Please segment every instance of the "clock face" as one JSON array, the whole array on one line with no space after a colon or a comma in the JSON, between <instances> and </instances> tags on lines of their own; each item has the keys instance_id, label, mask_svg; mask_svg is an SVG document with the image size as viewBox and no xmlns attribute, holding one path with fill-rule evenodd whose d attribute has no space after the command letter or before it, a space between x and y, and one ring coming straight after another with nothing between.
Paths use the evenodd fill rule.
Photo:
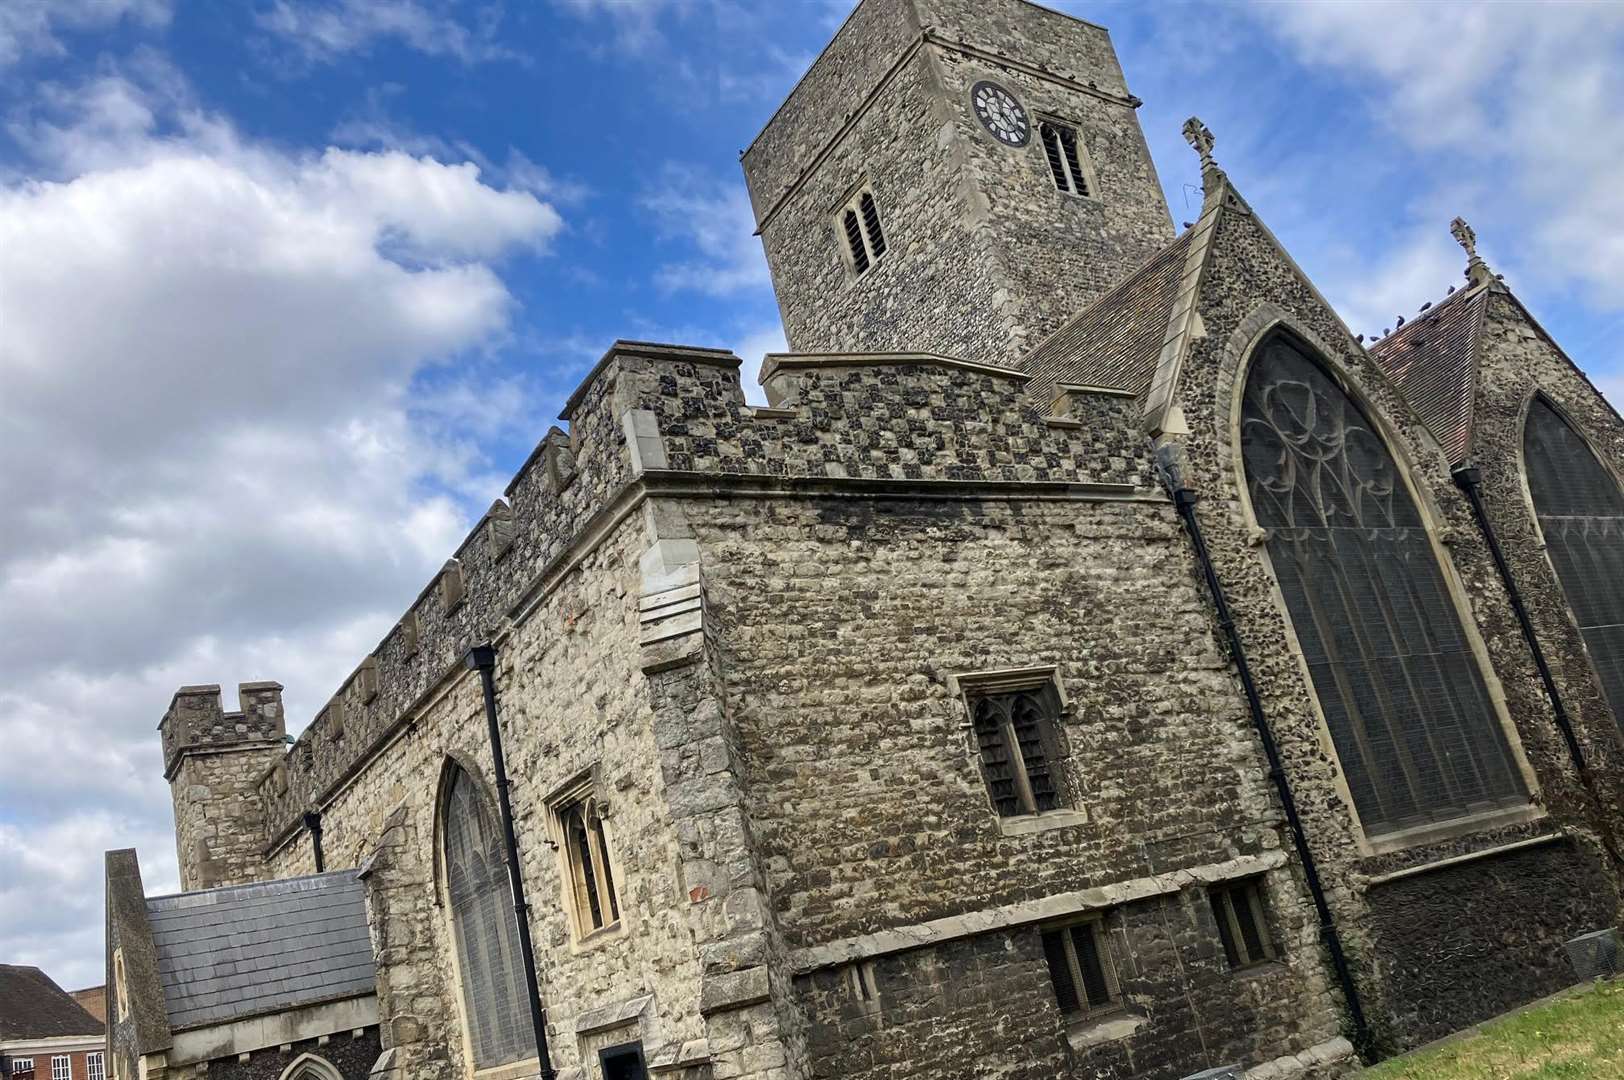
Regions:
<instances>
[{"instance_id":1,"label":"clock face","mask_svg":"<svg viewBox=\"0 0 1624 1080\"><path fill-rule=\"evenodd\" d=\"M971 100L974 111L980 121L993 136L1006 145L1016 147L1025 146L1030 139L1030 125L1026 112L1010 91L995 82L981 81L972 86Z\"/></svg>"}]
</instances>

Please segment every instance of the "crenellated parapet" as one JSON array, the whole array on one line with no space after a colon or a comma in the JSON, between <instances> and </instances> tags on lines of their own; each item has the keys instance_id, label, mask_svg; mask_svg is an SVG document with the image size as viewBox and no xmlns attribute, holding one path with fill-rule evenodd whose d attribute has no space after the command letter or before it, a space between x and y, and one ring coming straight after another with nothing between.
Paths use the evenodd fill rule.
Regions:
<instances>
[{"instance_id":1,"label":"crenellated parapet","mask_svg":"<svg viewBox=\"0 0 1624 1080\"><path fill-rule=\"evenodd\" d=\"M508 486L371 654L364 658L285 755L259 778L271 851L298 836L304 811L322 806L428 703L472 643L499 637L550 590L589 538L622 519L652 487L665 495L707 485L809 482L826 485L904 484L930 491L965 485L1081 485L1127 493L1154 487L1133 421L1132 398L1117 391L1072 386L1054 403L1029 398L1026 375L988 365L928 354L769 355L761 372L771 406L748 405L739 383L739 358L726 351L622 341L615 343L568 400L560 416L570 429L550 428Z\"/></svg>"}]
</instances>

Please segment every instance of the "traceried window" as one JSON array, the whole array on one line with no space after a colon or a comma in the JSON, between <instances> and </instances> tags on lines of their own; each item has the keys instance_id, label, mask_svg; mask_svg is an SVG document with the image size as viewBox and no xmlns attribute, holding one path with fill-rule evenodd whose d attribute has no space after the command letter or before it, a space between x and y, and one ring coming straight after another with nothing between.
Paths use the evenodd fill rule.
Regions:
<instances>
[{"instance_id":1,"label":"traceried window","mask_svg":"<svg viewBox=\"0 0 1624 1080\"><path fill-rule=\"evenodd\" d=\"M865 187L852 197L839 211L837 225L845 244L847 257L855 274L861 276L887 251L887 245L877 204L871 190Z\"/></svg>"},{"instance_id":2,"label":"traceried window","mask_svg":"<svg viewBox=\"0 0 1624 1080\"><path fill-rule=\"evenodd\" d=\"M982 772L999 817L1036 814L1061 807L1062 800L1057 772L1060 758L1056 733L1060 702L1051 680L1036 686L1005 692L971 692L969 703Z\"/></svg>"},{"instance_id":3,"label":"traceried window","mask_svg":"<svg viewBox=\"0 0 1624 1080\"><path fill-rule=\"evenodd\" d=\"M599 931L615 927L620 921L619 899L601 805L593 793L592 781L589 776L554 798L550 808L566 871L565 879L566 905L571 913L579 940Z\"/></svg>"},{"instance_id":4,"label":"traceried window","mask_svg":"<svg viewBox=\"0 0 1624 1080\"><path fill-rule=\"evenodd\" d=\"M1069 1020L1087 1020L1119 1009L1122 1003L1121 992L1103 920L1097 917L1041 931L1042 945L1059 1009Z\"/></svg>"},{"instance_id":5,"label":"traceried window","mask_svg":"<svg viewBox=\"0 0 1624 1080\"><path fill-rule=\"evenodd\" d=\"M1056 188L1065 193L1075 195L1089 195L1088 185L1082 168L1077 129L1068 125L1046 120L1039 123L1039 133Z\"/></svg>"},{"instance_id":6,"label":"traceried window","mask_svg":"<svg viewBox=\"0 0 1624 1080\"><path fill-rule=\"evenodd\" d=\"M1245 385L1241 438L1246 480L1270 559L1361 822L1371 836L1528 803L1528 795L1420 515L1378 430L1328 373L1285 335L1277 334L1260 346Z\"/></svg>"},{"instance_id":7,"label":"traceried window","mask_svg":"<svg viewBox=\"0 0 1624 1080\"><path fill-rule=\"evenodd\" d=\"M1537 396L1529 409L1524 432L1524 452L1527 481L1546 548L1593 665L1598 674L1616 722L1624 725L1624 498L1614 477L1600 462L1585 441L1547 401Z\"/></svg>"},{"instance_id":8,"label":"traceried window","mask_svg":"<svg viewBox=\"0 0 1624 1080\"><path fill-rule=\"evenodd\" d=\"M445 869L471 1050L476 1069L510 1063L533 1055L516 924L502 842L495 818L472 778L457 768L449 783L444 814Z\"/></svg>"}]
</instances>

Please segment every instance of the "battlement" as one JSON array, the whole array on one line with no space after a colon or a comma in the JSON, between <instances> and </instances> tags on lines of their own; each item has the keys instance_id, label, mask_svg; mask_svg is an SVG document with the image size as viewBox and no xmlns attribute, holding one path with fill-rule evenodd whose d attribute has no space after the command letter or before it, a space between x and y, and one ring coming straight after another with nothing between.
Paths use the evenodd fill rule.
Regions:
<instances>
[{"instance_id":1,"label":"battlement","mask_svg":"<svg viewBox=\"0 0 1624 1080\"><path fill-rule=\"evenodd\" d=\"M323 805L428 702L473 643L497 638L526 616L589 542L623 519L647 492L678 493L733 483L902 484L928 491L969 484L1025 490L1027 485L1085 486L1115 496L1154 496L1154 482L1133 421L1133 400L1116 393L1072 394L1060 416L1026 394L1027 375L932 353L773 354L760 375L773 406L750 406L740 388L739 358L728 351L617 340L568 399L560 416L570 429L549 428L507 487L385 636L328 700L290 749L257 776L271 849L297 834L303 812ZM218 687L183 687L164 721L166 753L177 753L188 733L215 746L233 738L282 739L278 684L244 684L242 714L221 713ZM275 715L275 728L243 718Z\"/></svg>"},{"instance_id":2,"label":"battlement","mask_svg":"<svg viewBox=\"0 0 1624 1080\"><path fill-rule=\"evenodd\" d=\"M271 680L238 684L239 711L224 712L219 684L183 686L176 691L159 725L165 756L165 778L172 779L182 759L187 753L280 743L286 734L281 695L284 686Z\"/></svg>"}]
</instances>

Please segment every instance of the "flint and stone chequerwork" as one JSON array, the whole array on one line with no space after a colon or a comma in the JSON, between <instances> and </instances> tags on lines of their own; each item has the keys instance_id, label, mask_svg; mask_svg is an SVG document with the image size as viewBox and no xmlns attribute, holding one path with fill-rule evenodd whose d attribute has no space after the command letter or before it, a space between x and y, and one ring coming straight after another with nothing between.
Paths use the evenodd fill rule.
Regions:
<instances>
[{"instance_id":1,"label":"flint and stone chequerwork","mask_svg":"<svg viewBox=\"0 0 1624 1080\"><path fill-rule=\"evenodd\" d=\"M222 713L217 687L183 687L162 724L185 889L225 891L288 879L363 888L376 984L351 1042L379 1049L371 1075L428 1080L536 1076L527 998L542 1001L551 1069L573 1080L652 1076L683 1080L1176 1078L1231 1064L1253 1080L1341 1077L1368 1059L1431 1039L1572 983L1564 942L1618 924L1624 749L1599 671L1624 661L1575 622L1530 499L1523 424L1531 400L1550 402L1612 473L1624 459L1624 422L1473 251L1467 285L1373 348L1354 338L1213 160L1211 134L1192 123L1206 199L1197 223L1175 235L1106 31L1018 0L864 0L743 158L793 353L768 357L760 372L769 405L747 403L731 352L619 340L589 374L500 500L286 752L277 684L245 684L239 714ZM1454 666L1437 695L1479 687L1470 763L1437 748L1460 701L1436 695L1409 715L1349 690L1362 673L1299 621L1274 528L1260 524L1244 411L1259 355L1283 343L1319 373L1300 430L1353 420L1371 469L1352 486L1415 517L1402 540L1437 590L1421 609L1455 636L1416 644L1393 612L1363 612L1408 649ZM493 645L495 698L538 978L530 988L517 968L485 701L467 652ZM143 919L138 872L123 854L110 864L110 925L132 927L108 982L158 979ZM132 1002L114 1028L115 1063L179 1037L152 1003ZM1344 715L1349 703L1417 725L1386 751ZM1480 473L1486 516L1507 556L1505 574L1456 474ZM1229 648L1204 572L1226 591L1243 657ZM1371 660L1411 674L1406 650ZM1260 732L1279 746L1275 777Z\"/></svg>"}]
</instances>

